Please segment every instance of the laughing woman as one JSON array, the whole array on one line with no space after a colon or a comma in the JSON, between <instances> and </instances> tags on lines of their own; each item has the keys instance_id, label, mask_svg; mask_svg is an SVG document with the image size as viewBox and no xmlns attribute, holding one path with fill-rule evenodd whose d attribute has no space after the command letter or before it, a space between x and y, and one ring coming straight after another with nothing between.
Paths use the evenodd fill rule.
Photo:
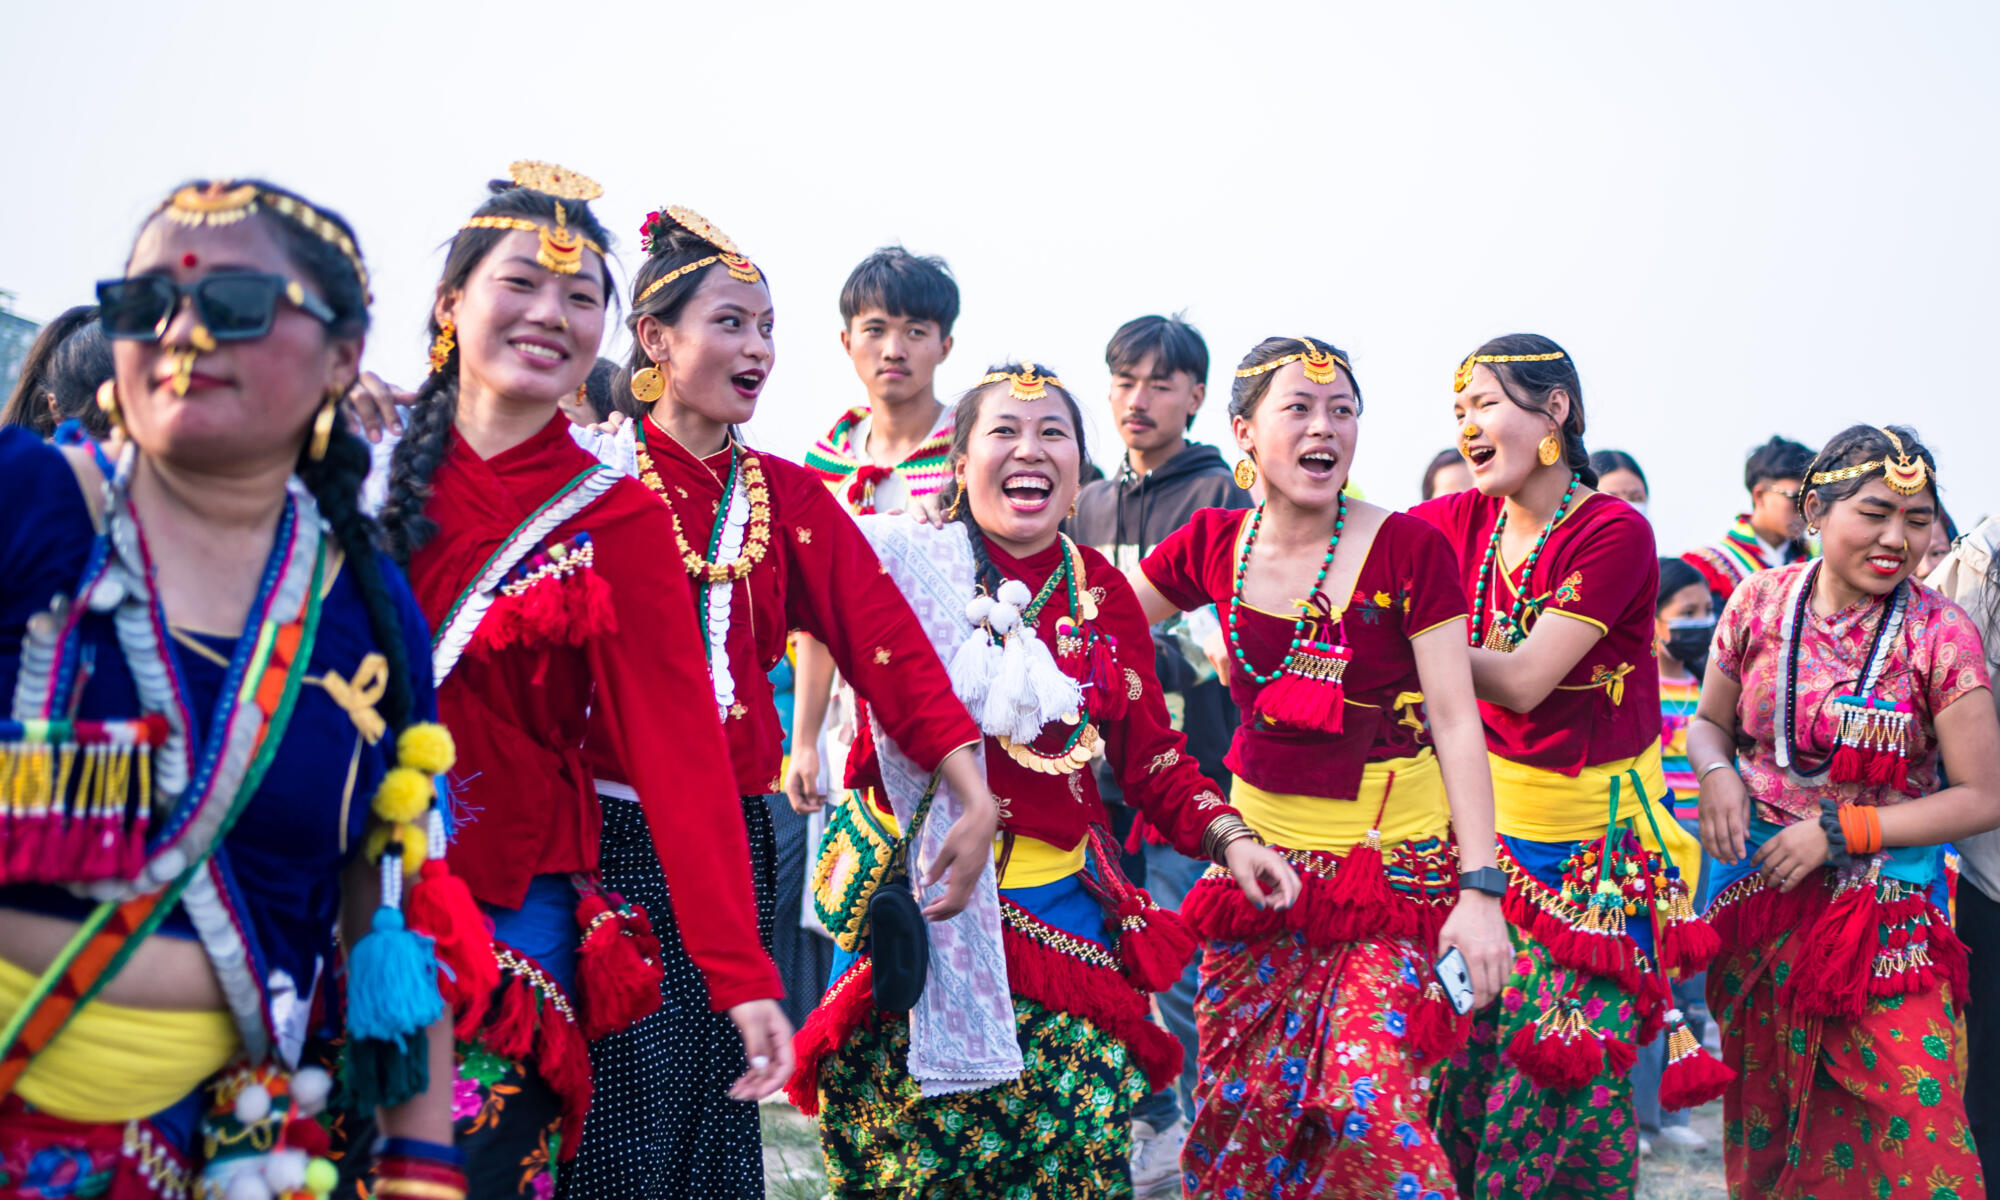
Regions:
<instances>
[{"instance_id":1,"label":"laughing woman","mask_svg":"<svg viewBox=\"0 0 2000 1200\"><path fill-rule=\"evenodd\" d=\"M380 1107L379 1126L392 1139L374 1164L383 1193L420 1178L438 1200L466 1195L450 1142L450 1041L428 949L405 928L396 897L405 851L423 863L433 775L449 767L449 740L433 724L425 624L399 572L376 556L373 526L356 507L367 448L337 426L336 405L354 381L368 324L367 274L346 222L287 191L256 181L187 185L143 224L123 277L98 285L116 372L97 400L127 445L107 480L88 451L47 449L23 428L0 431L0 685L13 698L12 721L0 722L0 1046L0 1195L141 1197L324 1195L336 1177L313 1114L329 1095L328 1075L298 1062L322 983L341 973L334 933L346 910L351 1095ZM483 930L423 916L413 891L410 922L445 944L476 944ZM363 858L391 843L385 878Z\"/></svg>"},{"instance_id":2,"label":"laughing woman","mask_svg":"<svg viewBox=\"0 0 2000 1200\"><path fill-rule=\"evenodd\" d=\"M633 279L631 395L648 409L613 450L629 456L671 530L653 552L682 595L695 599L707 662L701 681L685 698L721 720L728 747L718 762L738 797L750 842L705 851L753 874L762 942L768 951L773 931L776 851L769 797L781 789L783 736L768 674L784 654L789 629L804 629L828 648L841 672L870 703L892 740L927 772L941 770L969 811L937 869L963 860L947 910L961 906L991 842L992 804L971 749L978 735L911 611L846 513L811 471L743 444L735 429L750 420L774 359L772 302L760 270L718 230L688 209L652 213L643 231L647 258ZM611 888L653 913L665 970L665 1004L659 1012L592 1048L601 1091L581 1159L564 1187L568 1197L763 1197L759 1113L729 1086L744 1069L741 1049L710 1010L702 974L684 951L709 923L707 894L661 877L629 782L646 770L676 770L690 756L686 748L638 747L597 735L608 713L594 719L590 752L605 815L605 876Z\"/></svg>"},{"instance_id":3,"label":"laughing woman","mask_svg":"<svg viewBox=\"0 0 2000 1200\"><path fill-rule=\"evenodd\" d=\"M1464 1028L1432 973L1439 948L1463 951L1479 1004L1495 997L1511 956L1499 901L1507 878L1495 866L1491 788L1465 644L1465 596L1450 545L1426 522L1342 495L1358 443L1362 398L1344 356L1314 339L1269 338L1240 363L1229 408L1246 476L1263 478L1266 502L1251 512L1206 509L1146 558L1136 588L1149 620L1215 603L1223 614L1235 663L1230 689L1243 718L1229 755L1234 803L1259 835L1281 849L1306 879L1301 903L1282 914L1246 905L1225 872L1212 869L1190 894L1182 911L1208 943L1197 1015L1202 1052L1196 1118L1183 1157L1188 1194L1221 1197L1241 1188L1276 1197L1452 1195L1451 1169L1426 1116L1432 1064L1464 1043Z\"/></svg>"},{"instance_id":4,"label":"laughing woman","mask_svg":"<svg viewBox=\"0 0 2000 1200\"><path fill-rule=\"evenodd\" d=\"M1493 340L1465 359L1455 375L1454 413L1475 488L1412 510L1440 528L1455 548L1473 612L1471 666L1487 734L1501 865L1510 877L1504 902L1517 953L1499 1001L1476 1014L1469 1049L1446 1065L1436 1095L1439 1129L1465 1196L1625 1197L1636 1184L1637 1140L1628 1072L1638 1046L1667 1028L1671 1038L1662 1102L1674 1109L1719 1095L1721 1068L1702 1052L1669 1001L1664 972L1697 972L1713 948L1713 937L1693 912L1689 888L1699 875L1699 844L1674 820L1662 771L1658 668L1652 652L1658 567L1649 526L1627 503L1592 489L1579 375L1571 357L1547 337L1514 335Z\"/></svg>"},{"instance_id":5,"label":"laughing woman","mask_svg":"<svg viewBox=\"0 0 2000 1200\"><path fill-rule=\"evenodd\" d=\"M932 637L951 654L952 685L984 729L985 774L998 801L1004 835L996 874L983 873L970 910L943 930L917 1001L887 999L898 959L874 922L861 953L837 962L835 983L799 1037L799 1069L789 1093L805 1111L818 1111L830 1185L838 1196L1126 1196L1130 1105L1180 1073L1181 1046L1147 1018L1147 995L1177 980L1194 947L1184 927L1120 875L1091 763L1103 753L1135 805L1185 853L1224 863L1252 903L1289 907L1298 881L1280 856L1260 844L1186 753L1154 676L1149 626L1127 582L1103 557L1058 533L1078 488L1083 454L1079 408L1057 379L1028 363L996 367L958 402L950 460L955 478L940 496L953 518L939 532L898 517L866 518L891 576L912 595ZM872 807L870 820L901 830L923 802L898 788L893 754L877 746L893 813Z\"/></svg>"},{"instance_id":6,"label":"laughing woman","mask_svg":"<svg viewBox=\"0 0 2000 1200\"><path fill-rule=\"evenodd\" d=\"M611 290L605 233L588 207L598 185L555 166L519 162L452 239L434 304L432 366L395 457L384 524L436 629L432 650L441 707L461 738L459 823L448 856L496 926L497 988L476 981L460 998L459 1130L479 1195L546 1194L558 1162L575 1154L594 1085L585 1039L600 1040L660 1006L658 944L641 908L600 881L602 820L584 750L587 727L631 767L626 838L677 886L704 898L704 920L684 933L685 950L707 982L700 1005L728 1015L753 1065L733 1086L740 1097L759 1097L784 1078L790 1043L775 970L758 945L744 829L705 673L690 594L660 548L673 543L674 525L641 484L602 467L572 441L558 404L582 386L596 359ZM597 1102L615 1102L632 1081L597 1082Z\"/></svg>"},{"instance_id":7,"label":"laughing woman","mask_svg":"<svg viewBox=\"0 0 2000 1200\"><path fill-rule=\"evenodd\" d=\"M1937 845L2000 826L2000 740L1978 628L1959 606L1911 578L1939 517L1934 460L1909 429L1853 426L1829 441L1806 474L1800 505L1809 530L1821 538L1822 558L1751 575L1733 593L1718 629L1696 720L1688 732L1689 757L1701 779L1700 825L1704 844L1717 861L1711 918L1723 942L1708 980L1709 1005L1722 1026L1724 1059L1739 1075L1724 1096L1725 1164L1731 1197L1971 1197L1985 1194L1963 1100L1955 1007L1962 1004L1967 980L1965 950L1930 897L1939 862Z\"/></svg>"}]
</instances>

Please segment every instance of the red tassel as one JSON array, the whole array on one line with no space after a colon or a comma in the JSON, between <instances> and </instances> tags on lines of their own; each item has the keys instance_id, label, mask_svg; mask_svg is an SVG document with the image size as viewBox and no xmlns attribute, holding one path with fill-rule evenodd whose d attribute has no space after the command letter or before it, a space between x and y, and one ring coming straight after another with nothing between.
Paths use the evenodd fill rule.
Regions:
<instances>
[{"instance_id":1,"label":"red tassel","mask_svg":"<svg viewBox=\"0 0 2000 1200\"><path fill-rule=\"evenodd\" d=\"M1203 876L1191 887L1181 905L1180 914L1202 940L1249 941L1277 932L1286 927L1286 913L1272 909L1257 909L1247 900L1231 878ZM1317 881L1302 877L1308 895ZM1299 904L1306 902L1302 894Z\"/></svg>"},{"instance_id":2,"label":"red tassel","mask_svg":"<svg viewBox=\"0 0 2000 1200\"><path fill-rule=\"evenodd\" d=\"M1538 1086L1554 1091L1569 1091L1581 1086L1605 1071L1604 1043L1583 1017L1580 1005L1572 998L1560 1002L1558 1007L1543 1014L1538 1021L1519 1030L1507 1045L1507 1058Z\"/></svg>"},{"instance_id":3,"label":"red tassel","mask_svg":"<svg viewBox=\"0 0 2000 1200\"><path fill-rule=\"evenodd\" d=\"M842 1046L850 1035L873 1017L872 962L864 956L835 981L793 1038L795 1067L784 1092L789 1100L805 1117L817 1116L820 1108L819 1079L821 1063Z\"/></svg>"},{"instance_id":4,"label":"red tassel","mask_svg":"<svg viewBox=\"0 0 2000 1200\"><path fill-rule=\"evenodd\" d=\"M1440 985L1434 979L1426 985L1410 1016L1408 1029L1412 1045L1426 1057L1439 1060L1449 1057L1464 1047L1467 1041L1472 1023L1470 1013L1462 1015L1454 1010Z\"/></svg>"},{"instance_id":5,"label":"red tassel","mask_svg":"<svg viewBox=\"0 0 2000 1200\"><path fill-rule=\"evenodd\" d=\"M1379 832L1371 829L1366 836L1342 857L1331 878L1323 883L1327 902L1335 909L1369 917L1369 924L1378 930L1385 911L1395 900L1395 894L1387 882ZM1360 934L1358 930L1350 933L1348 940Z\"/></svg>"},{"instance_id":6,"label":"red tassel","mask_svg":"<svg viewBox=\"0 0 2000 1200\"><path fill-rule=\"evenodd\" d=\"M1680 1110L1698 1107L1720 1097L1735 1077L1735 1073L1701 1047L1679 1012L1675 1010L1670 1016L1671 1026L1668 1034L1667 1059L1662 1075L1659 1093L1660 1106L1668 1110Z\"/></svg>"},{"instance_id":7,"label":"red tassel","mask_svg":"<svg viewBox=\"0 0 2000 1200\"><path fill-rule=\"evenodd\" d=\"M619 629L610 585L591 568L585 567L577 570L562 580L567 619L564 640L567 645L581 645L587 640L615 633Z\"/></svg>"},{"instance_id":8,"label":"red tassel","mask_svg":"<svg viewBox=\"0 0 2000 1200\"><path fill-rule=\"evenodd\" d=\"M124 836L117 870L119 879L135 879L144 866L146 842L150 826L150 813L147 807L140 807L130 830Z\"/></svg>"},{"instance_id":9,"label":"red tassel","mask_svg":"<svg viewBox=\"0 0 2000 1200\"><path fill-rule=\"evenodd\" d=\"M1150 1020L1148 1000L1118 972L1090 965L1055 950L1021 932L1011 923L1002 923L1003 945L1008 963L1010 991L1054 1011L1080 1016L1123 1043L1157 1091L1170 1085L1181 1074L1184 1052L1178 1040Z\"/></svg>"},{"instance_id":10,"label":"red tassel","mask_svg":"<svg viewBox=\"0 0 2000 1200\"><path fill-rule=\"evenodd\" d=\"M462 1016L455 1024L455 1031L460 1038L476 1038L496 1054L517 1061L524 1061L533 1050L536 1021L536 999L533 987L519 976L510 973L503 977L497 1004L490 1024L482 1030L477 1025L469 1025Z\"/></svg>"},{"instance_id":11,"label":"red tassel","mask_svg":"<svg viewBox=\"0 0 2000 1200\"><path fill-rule=\"evenodd\" d=\"M1802 939L1800 953L1779 992L1779 1002L1803 1014L1855 1018L1863 1014L1868 993L1868 980L1879 945L1880 908L1873 879L1854 880L1834 898L1811 928L1800 930L1794 935ZM1820 879L1810 876L1795 891L1820 885Z\"/></svg>"},{"instance_id":12,"label":"red tassel","mask_svg":"<svg viewBox=\"0 0 2000 1200\"><path fill-rule=\"evenodd\" d=\"M1621 1039L1606 1036L1602 1039L1604 1048L1604 1058L1607 1072L1615 1076L1622 1076L1629 1073L1636 1061L1636 1051L1632 1044Z\"/></svg>"},{"instance_id":13,"label":"red tassel","mask_svg":"<svg viewBox=\"0 0 2000 1200\"><path fill-rule=\"evenodd\" d=\"M601 895L593 891L583 895L575 914L580 928L586 930L579 950L578 975L584 1036L593 1041L628 1028L658 1010L663 1002L663 967L657 955L657 939L653 939L656 955L647 958L637 940L624 933L624 919L610 909Z\"/></svg>"},{"instance_id":14,"label":"red tassel","mask_svg":"<svg viewBox=\"0 0 2000 1200\"><path fill-rule=\"evenodd\" d=\"M1084 681L1089 689L1090 703L1095 715L1107 721L1121 721L1128 713L1130 702L1126 682L1116 656L1116 640L1098 630L1094 623L1085 623L1081 631L1086 635L1088 671Z\"/></svg>"},{"instance_id":15,"label":"red tassel","mask_svg":"<svg viewBox=\"0 0 2000 1200\"><path fill-rule=\"evenodd\" d=\"M560 1158L564 1162L573 1158L579 1146L584 1120L589 1108L593 1086L588 1048L577 1025L559 1009L555 996L544 997L539 1013L535 1069L561 1099L563 1107Z\"/></svg>"},{"instance_id":16,"label":"red tassel","mask_svg":"<svg viewBox=\"0 0 2000 1200\"><path fill-rule=\"evenodd\" d=\"M1255 715L1277 724L1329 733L1341 733L1344 723L1344 687L1336 680L1309 677L1299 672L1296 658L1294 664L1258 692L1254 705ZM1336 648L1317 643L1298 651L1299 660L1309 655L1337 660Z\"/></svg>"},{"instance_id":17,"label":"red tassel","mask_svg":"<svg viewBox=\"0 0 2000 1200\"><path fill-rule=\"evenodd\" d=\"M331 1136L315 1118L301 1118L288 1119L283 1126L282 1133L283 1144L288 1148L298 1150L314 1157L326 1157L331 1148Z\"/></svg>"},{"instance_id":18,"label":"red tassel","mask_svg":"<svg viewBox=\"0 0 2000 1200\"><path fill-rule=\"evenodd\" d=\"M1836 782L1848 783L1865 782L1868 772L1868 767L1857 747L1842 741L1836 748L1829 769L1831 778Z\"/></svg>"},{"instance_id":19,"label":"red tassel","mask_svg":"<svg viewBox=\"0 0 2000 1200\"><path fill-rule=\"evenodd\" d=\"M1180 915L1155 905L1142 893L1136 892L1127 896L1118 906L1119 930L1117 948L1127 976L1140 988L1149 993L1167 991L1178 981L1197 950L1197 941L1186 920Z\"/></svg>"},{"instance_id":20,"label":"red tassel","mask_svg":"<svg viewBox=\"0 0 2000 1200\"><path fill-rule=\"evenodd\" d=\"M445 859L427 859L405 902L405 921L409 928L433 940L439 971L439 991L457 1016L456 1024L476 1029L483 1021L500 976L493 950L491 922L473 899L466 884L451 873Z\"/></svg>"}]
</instances>

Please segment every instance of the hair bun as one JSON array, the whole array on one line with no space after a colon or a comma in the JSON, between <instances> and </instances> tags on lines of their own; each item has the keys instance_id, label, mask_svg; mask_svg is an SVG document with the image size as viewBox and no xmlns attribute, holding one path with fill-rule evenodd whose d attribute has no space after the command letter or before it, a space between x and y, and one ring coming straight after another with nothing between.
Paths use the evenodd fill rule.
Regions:
<instances>
[{"instance_id":1,"label":"hair bun","mask_svg":"<svg viewBox=\"0 0 2000 1200\"><path fill-rule=\"evenodd\" d=\"M508 179L494 179L489 181L487 185L490 195L500 195L516 189L518 185Z\"/></svg>"}]
</instances>

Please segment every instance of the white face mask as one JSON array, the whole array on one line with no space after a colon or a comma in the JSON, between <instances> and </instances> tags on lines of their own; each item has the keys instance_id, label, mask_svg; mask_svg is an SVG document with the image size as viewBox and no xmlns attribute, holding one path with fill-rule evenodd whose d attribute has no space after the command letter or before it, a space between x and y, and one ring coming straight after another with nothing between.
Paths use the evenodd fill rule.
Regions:
<instances>
[{"instance_id":1,"label":"white face mask","mask_svg":"<svg viewBox=\"0 0 2000 1200\"><path fill-rule=\"evenodd\" d=\"M1642 517L1648 513L1648 501L1642 500L1631 505Z\"/></svg>"}]
</instances>

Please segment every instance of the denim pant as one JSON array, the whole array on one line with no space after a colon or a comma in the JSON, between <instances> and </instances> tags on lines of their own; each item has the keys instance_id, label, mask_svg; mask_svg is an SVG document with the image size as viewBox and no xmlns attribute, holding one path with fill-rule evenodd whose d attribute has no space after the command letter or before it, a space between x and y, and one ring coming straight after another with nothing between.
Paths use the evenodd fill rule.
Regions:
<instances>
[{"instance_id":1,"label":"denim pant","mask_svg":"<svg viewBox=\"0 0 2000 1200\"><path fill-rule=\"evenodd\" d=\"M1198 982L1198 963L1190 963L1181 977L1168 992L1158 994L1158 1004L1167 1029L1182 1042L1184 1050L1184 1070L1175 1088L1154 1093L1133 1109L1132 1119L1146 1121L1158 1130L1171 1126L1182 1113L1193 1113L1190 1091L1196 1068L1197 1042L1193 1008ZM1170 846L1149 844L1144 847L1145 865L1144 885L1157 903L1166 908L1178 910L1192 886L1209 864L1180 854Z\"/></svg>"}]
</instances>

